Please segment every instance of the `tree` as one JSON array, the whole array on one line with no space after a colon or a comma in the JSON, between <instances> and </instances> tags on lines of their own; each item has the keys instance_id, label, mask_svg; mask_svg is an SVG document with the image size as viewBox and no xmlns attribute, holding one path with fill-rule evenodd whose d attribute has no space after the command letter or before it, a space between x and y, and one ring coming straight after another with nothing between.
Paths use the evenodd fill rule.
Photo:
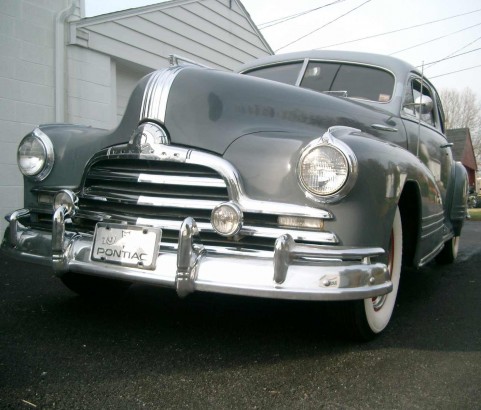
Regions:
<instances>
[{"instance_id":1,"label":"tree","mask_svg":"<svg viewBox=\"0 0 481 410\"><path fill-rule=\"evenodd\" d=\"M481 164L481 103L478 101L477 96L471 88L466 88L462 91L451 89L442 89L439 93L442 101L446 119L446 129L469 128L471 135L475 154L478 164Z\"/></svg>"}]
</instances>

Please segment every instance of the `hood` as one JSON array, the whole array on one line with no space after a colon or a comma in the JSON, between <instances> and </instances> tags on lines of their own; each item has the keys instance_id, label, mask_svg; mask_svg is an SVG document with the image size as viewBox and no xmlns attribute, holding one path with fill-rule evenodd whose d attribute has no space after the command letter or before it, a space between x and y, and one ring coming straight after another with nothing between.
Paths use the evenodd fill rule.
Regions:
<instances>
[{"instance_id":1,"label":"hood","mask_svg":"<svg viewBox=\"0 0 481 410\"><path fill-rule=\"evenodd\" d=\"M358 120L367 115L372 116L372 109L346 100L304 89L271 81L233 73L229 73L187 66L180 66L155 72L149 75L148 81L143 81L144 90L140 116L141 121L152 120L164 124L172 144L195 147L220 154L223 154L232 142L244 135L262 132L278 132L316 137L321 135L332 125L344 125L361 129L362 123Z\"/></svg>"}]
</instances>

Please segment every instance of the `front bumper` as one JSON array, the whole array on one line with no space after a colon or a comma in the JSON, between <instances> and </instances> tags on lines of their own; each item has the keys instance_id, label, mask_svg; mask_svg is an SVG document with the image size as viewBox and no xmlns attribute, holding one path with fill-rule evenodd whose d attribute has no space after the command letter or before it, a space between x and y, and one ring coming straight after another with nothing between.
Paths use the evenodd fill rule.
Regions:
<instances>
[{"instance_id":1,"label":"front bumper","mask_svg":"<svg viewBox=\"0 0 481 410\"><path fill-rule=\"evenodd\" d=\"M201 291L282 299L311 300L351 300L375 297L388 293L393 289L386 264L370 260L384 254L383 248L358 248L335 246L304 245L296 243L289 234L282 235L276 240L274 252L205 247L195 242L198 231L195 219L185 218L180 231L178 245L161 243L155 269L149 270L94 261L90 258L94 235L70 231L65 219L66 212L60 208L54 214L52 232L26 227L19 220L29 215L29 210L19 210L8 216L9 226L5 233L1 248L3 253L25 261L51 266L59 276L68 271L175 288L180 297L196 291Z\"/></svg>"}]
</instances>

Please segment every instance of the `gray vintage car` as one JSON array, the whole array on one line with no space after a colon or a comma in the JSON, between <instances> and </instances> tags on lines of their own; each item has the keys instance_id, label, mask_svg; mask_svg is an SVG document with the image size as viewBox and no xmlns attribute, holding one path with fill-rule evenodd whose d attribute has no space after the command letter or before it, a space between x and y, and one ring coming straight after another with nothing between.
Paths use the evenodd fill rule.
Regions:
<instances>
[{"instance_id":1,"label":"gray vintage car","mask_svg":"<svg viewBox=\"0 0 481 410\"><path fill-rule=\"evenodd\" d=\"M119 127L110 131L66 124L40 125L23 139L18 150L18 165L25 178L24 208L7 215L8 226L2 244L2 252L26 261L48 265L71 290L83 295L104 295L124 290L134 281L172 288L182 297L195 291L313 301L341 301L347 322L357 336L367 340L385 329L394 309L402 265L420 267L434 259L447 264L455 259L466 210L467 175L462 165L453 161L450 144L446 139L443 110L437 92L417 69L396 58L363 53L315 51L274 56L243 66L236 74L182 64L153 72L141 80L133 92Z\"/></svg>"}]
</instances>

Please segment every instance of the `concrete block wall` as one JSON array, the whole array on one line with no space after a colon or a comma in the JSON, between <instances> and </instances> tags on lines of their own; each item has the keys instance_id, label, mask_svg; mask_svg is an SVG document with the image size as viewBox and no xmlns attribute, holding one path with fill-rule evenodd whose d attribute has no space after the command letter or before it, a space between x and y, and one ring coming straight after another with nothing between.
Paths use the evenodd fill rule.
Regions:
<instances>
[{"instance_id":1,"label":"concrete block wall","mask_svg":"<svg viewBox=\"0 0 481 410\"><path fill-rule=\"evenodd\" d=\"M17 167L16 152L20 140L37 125L54 121L54 47L55 15L67 6L67 0L1 0L0 15L0 218L0 231L2 236L7 224L3 217L8 213L23 206L23 179Z\"/></svg>"},{"instance_id":2,"label":"concrete block wall","mask_svg":"<svg viewBox=\"0 0 481 410\"><path fill-rule=\"evenodd\" d=\"M110 56L85 48L74 45L67 46L68 70L67 90L68 118L69 122L107 129L115 127L117 123L116 106L116 70L115 63Z\"/></svg>"}]
</instances>

